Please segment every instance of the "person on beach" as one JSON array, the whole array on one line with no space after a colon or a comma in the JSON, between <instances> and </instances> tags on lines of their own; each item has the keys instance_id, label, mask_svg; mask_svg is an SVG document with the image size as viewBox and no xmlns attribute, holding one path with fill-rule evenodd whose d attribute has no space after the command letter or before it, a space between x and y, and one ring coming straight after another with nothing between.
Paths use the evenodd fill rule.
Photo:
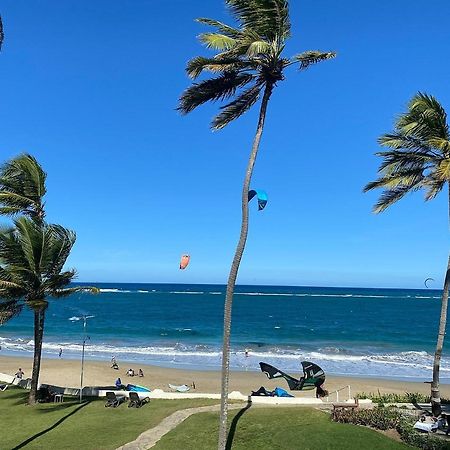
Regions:
<instances>
[{"instance_id":1,"label":"person on beach","mask_svg":"<svg viewBox=\"0 0 450 450\"><path fill-rule=\"evenodd\" d=\"M20 367L16 373L15 372L15 377L18 379L22 379L24 375L24 373Z\"/></svg>"},{"instance_id":2,"label":"person on beach","mask_svg":"<svg viewBox=\"0 0 450 450\"><path fill-rule=\"evenodd\" d=\"M115 382L115 384L116 388L122 390L122 389L126 389L126 386L122 384L122 382L120 378L121 377L118 377Z\"/></svg>"},{"instance_id":3,"label":"person on beach","mask_svg":"<svg viewBox=\"0 0 450 450\"><path fill-rule=\"evenodd\" d=\"M62 356L63 349L61 347L59 350L59 358L63 357Z\"/></svg>"},{"instance_id":4,"label":"person on beach","mask_svg":"<svg viewBox=\"0 0 450 450\"><path fill-rule=\"evenodd\" d=\"M126 374L127 376L131 376L131 377L135 376L134 370L130 368L130 370L129 368Z\"/></svg>"},{"instance_id":5,"label":"person on beach","mask_svg":"<svg viewBox=\"0 0 450 450\"><path fill-rule=\"evenodd\" d=\"M118 364L117 364L115 356L114 355L111 359L111 368L112 368L116 370L120 369L119 368Z\"/></svg>"},{"instance_id":6,"label":"person on beach","mask_svg":"<svg viewBox=\"0 0 450 450\"><path fill-rule=\"evenodd\" d=\"M142 370L143 369L139 369L138 373L139 377L144 377L144 374Z\"/></svg>"}]
</instances>

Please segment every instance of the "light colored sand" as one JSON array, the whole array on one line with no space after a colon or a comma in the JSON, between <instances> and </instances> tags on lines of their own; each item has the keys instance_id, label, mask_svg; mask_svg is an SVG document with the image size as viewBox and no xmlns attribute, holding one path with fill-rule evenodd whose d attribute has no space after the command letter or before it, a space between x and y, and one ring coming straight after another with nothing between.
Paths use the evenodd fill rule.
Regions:
<instances>
[{"instance_id":1,"label":"light colored sand","mask_svg":"<svg viewBox=\"0 0 450 450\"><path fill-rule=\"evenodd\" d=\"M85 361L84 386L104 386L113 385L116 378L120 376L124 384L130 383L146 386L152 389L158 388L169 391L168 383L178 385L196 383L196 392L220 393L220 371L199 371L178 369L123 363L119 362L120 370L111 369L109 362ZM373 392L392 393L419 392L428 394L430 390L429 384L417 382L409 382L381 379L328 376L325 386L330 392L336 389L351 384L352 393L361 392ZM80 381L80 362L75 360L55 359L47 359L43 358L40 382L69 387L79 387ZM237 372L231 372L230 381L230 392L236 390L246 395L264 385L267 389L273 389L277 386L287 388L284 379L268 380L264 374L259 371ZM13 375L19 367L23 368L26 377L31 377L32 359L0 356L0 372ZM126 370L131 367L136 371L141 367L145 374L144 378L126 376ZM450 398L450 385L441 385L441 396ZM313 390L305 392L295 392L295 396L314 396Z\"/></svg>"}]
</instances>

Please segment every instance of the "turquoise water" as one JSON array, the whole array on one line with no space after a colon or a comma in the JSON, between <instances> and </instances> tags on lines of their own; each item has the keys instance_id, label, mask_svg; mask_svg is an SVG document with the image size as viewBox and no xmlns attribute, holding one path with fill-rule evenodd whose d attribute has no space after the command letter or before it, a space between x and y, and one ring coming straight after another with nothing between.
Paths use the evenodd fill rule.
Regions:
<instances>
[{"instance_id":1,"label":"turquoise water","mask_svg":"<svg viewBox=\"0 0 450 450\"><path fill-rule=\"evenodd\" d=\"M231 366L236 369L258 370L258 361L265 361L285 369L298 371L300 360L316 361L327 373L354 375L430 379L433 354L440 309L440 290L420 290L337 288L267 286L238 286L233 308ZM63 358L79 358L83 333L82 321L77 319L84 314L94 315L87 324L87 357L94 359L109 359L114 355L119 361L133 361L173 367L193 367L205 369L218 369L220 365L223 306L225 287L220 285L134 284L112 284L98 283L102 291L98 296L85 293L52 302L47 313L45 341L43 350L48 356L58 357L59 347L63 349ZM3 354L17 355L32 354L32 314L28 311L0 328L0 343ZM441 373L442 378L450 378L450 353L444 350ZM249 350L249 357L245 357L245 349Z\"/></svg>"}]
</instances>

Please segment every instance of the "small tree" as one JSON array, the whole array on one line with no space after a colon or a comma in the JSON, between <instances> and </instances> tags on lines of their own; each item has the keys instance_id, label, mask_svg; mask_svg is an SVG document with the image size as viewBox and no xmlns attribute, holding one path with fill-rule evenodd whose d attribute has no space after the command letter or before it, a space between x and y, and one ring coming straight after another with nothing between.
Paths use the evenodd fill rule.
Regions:
<instances>
[{"instance_id":1,"label":"small tree","mask_svg":"<svg viewBox=\"0 0 450 450\"><path fill-rule=\"evenodd\" d=\"M226 0L229 11L237 23L236 27L227 25L216 20L203 18L196 19L201 23L211 26L216 31L201 34L199 39L208 48L217 52L214 57L196 57L189 61L186 69L189 76L195 79L205 72L213 72L216 76L194 84L183 93L180 99L179 110L185 115L208 101L228 100L210 126L214 129L221 129L242 115L261 99L258 122L244 179L241 198L242 218L240 235L228 278L224 311L224 331L222 357L222 382L219 439L219 449L225 449L227 437L227 422L231 317L233 294L241 259L244 251L248 233L248 194L253 170L263 131L268 103L274 89L280 81L284 80L285 69L294 64L303 71L314 64L335 57L335 52L308 51L296 55L291 58L283 56L286 41L290 36L290 26L288 4L287 0Z\"/></svg>"},{"instance_id":2,"label":"small tree","mask_svg":"<svg viewBox=\"0 0 450 450\"><path fill-rule=\"evenodd\" d=\"M432 200L446 187L449 191L449 218L450 216L450 135L446 112L436 98L427 94L419 93L413 97L408 106L408 111L398 118L393 132L380 137L379 143L390 150L377 153L383 160L379 169L380 177L366 186L365 191L380 188L385 189L374 208L374 212L379 213L398 201L407 194L421 189L425 190L425 201ZM449 255L443 290L439 327L433 366L433 380L431 386L431 399L433 415L438 416L441 412L441 404L439 386L439 370L445 335L450 281L450 257Z\"/></svg>"},{"instance_id":3,"label":"small tree","mask_svg":"<svg viewBox=\"0 0 450 450\"><path fill-rule=\"evenodd\" d=\"M21 155L3 165L0 170L0 214L18 216L14 221L14 226L0 231L0 325L21 313L24 307L30 308L34 315L34 355L29 404L35 404L39 378L46 309L50 298L60 298L86 288L68 287L75 276L75 270L63 270L64 265L76 240L75 233L59 225L48 224L44 222L45 215L43 197L46 192L45 181L47 176L36 160L30 155ZM95 287L86 289L96 292Z\"/></svg>"}]
</instances>

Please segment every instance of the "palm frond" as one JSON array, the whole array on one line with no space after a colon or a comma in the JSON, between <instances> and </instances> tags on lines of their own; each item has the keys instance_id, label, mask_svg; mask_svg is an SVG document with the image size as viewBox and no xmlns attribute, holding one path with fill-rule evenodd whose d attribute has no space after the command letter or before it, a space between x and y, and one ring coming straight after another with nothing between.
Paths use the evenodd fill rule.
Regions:
<instances>
[{"instance_id":1,"label":"palm frond","mask_svg":"<svg viewBox=\"0 0 450 450\"><path fill-rule=\"evenodd\" d=\"M248 66L246 63L236 58L208 58L199 56L192 59L188 62L186 69L189 77L194 79L198 77L203 71L218 72L230 72L237 71L244 68Z\"/></svg>"},{"instance_id":2,"label":"palm frond","mask_svg":"<svg viewBox=\"0 0 450 450\"><path fill-rule=\"evenodd\" d=\"M23 154L5 163L0 169L0 205L7 212L9 211L16 215L15 209L20 208L24 214L28 215L34 219L42 220L44 217L44 209L43 198L46 192L45 182L46 180L46 175L37 161L33 156L27 154Z\"/></svg>"},{"instance_id":3,"label":"palm frond","mask_svg":"<svg viewBox=\"0 0 450 450\"><path fill-rule=\"evenodd\" d=\"M290 35L290 26L288 2L285 0L226 0L226 3L235 19L244 29L252 29L259 35L265 39L270 41L278 39L286 40Z\"/></svg>"},{"instance_id":4,"label":"palm frond","mask_svg":"<svg viewBox=\"0 0 450 450\"><path fill-rule=\"evenodd\" d=\"M270 52L271 48L271 44L264 41L256 40L258 41L254 41L248 46L247 51L247 56L251 57L269 52Z\"/></svg>"},{"instance_id":5,"label":"palm frond","mask_svg":"<svg viewBox=\"0 0 450 450\"><path fill-rule=\"evenodd\" d=\"M215 117L212 124L212 128L217 130L222 128L246 112L258 100L262 88L262 84L258 83L241 93L235 100L221 108L222 112Z\"/></svg>"},{"instance_id":6,"label":"palm frond","mask_svg":"<svg viewBox=\"0 0 450 450\"><path fill-rule=\"evenodd\" d=\"M10 320L20 314L23 308L23 304L20 303L14 300L10 301L0 302L0 326L3 325ZM1 295L1 289L0 291L0 297Z\"/></svg>"},{"instance_id":7,"label":"palm frond","mask_svg":"<svg viewBox=\"0 0 450 450\"><path fill-rule=\"evenodd\" d=\"M335 58L337 53L333 52L324 52L317 50L313 51L308 51L295 55L293 58L294 61L300 63L299 70L305 70L311 66L311 65L319 63L319 62Z\"/></svg>"},{"instance_id":8,"label":"palm frond","mask_svg":"<svg viewBox=\"0 0 450 450\"><path fill-rule=\"evenodd\" d=\"M225 51L230 49L236 45L236 39L229 37L224 34L214 33L201 33L199 37L200 42L208 48L216 50Z\"/></svg>"},{"instance_id":9,"label":"palm frond","mask_svg":"<svg viewBox=\"0 0 450 450\"><path fill-rule=\"evenodd\" d=\"M400 116L396 123L396 128L401 134L412 135L419 139L427 141L431 139L441 138L448 141L450 139L446 112L440 103L432 96L419 92L413 97L408 106L408 111Z\"/></svg>"},{"instance_id":10,"label":"palm frond","mask_svg":"<svg viewBox=\"0 0 450 450\"><path fill-rule=\"evenodd\" d=\"M41 270L46 277L50 277L55 276L60 273L64 266L76 240L76 234L71 230L69 230L59 225L50 225L49 230L51 235L47 246L45 250L46 254L45 261L45 265L41 266Z\"/></svg>"},{"instance_id":11,"label":"palm frond","mask_svg":"<svg viewBox=\"0 0 450 450\"><path fill-rule=\"evenodd\" d=\"M245 73L240 74L236 72L226 72L215 78L206 80L199 83L195 83L184 92L180 98L178 110L183 114L187 114L202 104L212 100L222 100L233 96L237 89L248 83L254 78L253 75Z\"/></svg>"},{"instance_id":12,"label":"palm frond","mask_svg":"<svg viewBox=\"0 0 450 450\"><path fill-rule=\"evenodd\" d=\"M96 287L90 286L83 286L81 287L74 287L62 289L55 290L51 295L56 298L61 298L66 297L75 293L82 292L89 292L92 294L96 294L100 293L100 289Z\"/></svg>"},{"instance_id":13,"label":"palm frond","mask_svg":"<svg viewBox=\"0 0 450 450\"><path fill-rule=\"evenodd\" d=\"M199 18L195 20L200 23L215 27L220 33L224 34L229 37L236 39L240 37L241 36L241 32L240 30L227 25L219 21L213 19L205 18Z\"/></svg>"},{"instance_id":14,"label":"palm frond","mask_svg":"<svg viewBox=\"0 0 450 450\"><path fill-rule=\"evenodd\" d=\"M410 192L416 191L423 187L423 183L425 178L421 172L406 171L401 175L393 176L382 178L374 182L368 184L364 189L366 192L375 188L384 187L385 189L376 203L373 209L376 214L382 212L402 198Z\"/></svg>"}]
</instances>

